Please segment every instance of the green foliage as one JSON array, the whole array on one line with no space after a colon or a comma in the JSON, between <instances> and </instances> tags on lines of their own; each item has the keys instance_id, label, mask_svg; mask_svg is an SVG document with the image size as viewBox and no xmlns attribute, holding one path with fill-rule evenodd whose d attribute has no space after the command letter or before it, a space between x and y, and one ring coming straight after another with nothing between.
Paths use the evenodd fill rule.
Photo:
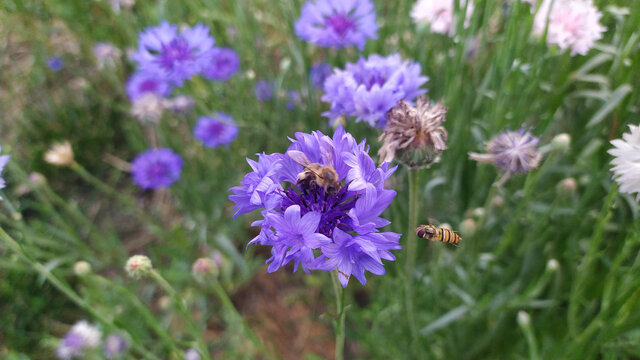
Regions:
<instances>
[{"instance_id":1,"label":"green foliage","mask_svg":"<svg viewBox=\"0 0 640 360\"><path fill-rule=\"evenodd\" d=\"M331 130L321 114L328 106L320 101L321 92L310 88L307 74L313 62L324 60L339 68L361 56L355 49L325 50L299 41L291 29L303 1L223 0L171 1L138 0L134 8L115 14L107 1L5 1L0 4L3 61L1 102L5 120L0 126L3 153L11 149L12 159L4 174L8 181L0 214L4 242L0 242L0 324L0 356L6 359L53 359L57 342L77 319L99 323L102 332L124 334L133 345L126 358L181 358L185 350L205 341L217 358L274 357L277 340L254 328L267 329L266 321L243 314L241 294L264 272L265 249L244 247L254 235L253 214L233 219L228 189L238 183L247 171L246 157L285 150L294 131ZM370 276L366 288L353 281L347 289L346 358L379 359L495 359L518 358L563 359L632 359L640 356L640 232L637 201L618 192L609 172L609 142L639 120L640 1L597 1L608 32L589 55L571 57L532 35L533 13L522 2L478 1L468 27L460 25L453 39L415 27L408 15L413 2L376 1L380 39L366 42L365 54L398 52L421 63L431 98L447 105L448 147L439 163L418 173L418 222L440 221L458 229L465 218L474 220L476 231L465 234L459 247L420 241L412 281L418 342L410 343L403 292L405 254L398 251L398 261L386 264L387 276ZM235 48L241 59L241 72L224 84L195 78L176 92L194 97L197 105L190 114L165 114L158 126L138 123L131 115L123 84L134 68L125 55L116 70L97 70L91 50L95 42L108 41L123 49L136 46L138 32L163 20L181 24L203 23L211 27L217 45ZM471 162L466 154L480 151L496 133L525 125L547 145L559 132L571 135L571 146L565 152L546 146L542 166L528 174L511 177L502 188L494 185L501 175L492 167ZM186 164L179 181L168 191L144 192L132 185L124 165L140 152L154 146L168 146L182 155ZM197 116L224 111L239 121L239 138L227 148L205 149L190 135ZM287 274L298 298L316 297L321 288L327 314L319 324L328 327L334 317L329 275ZM387 214L393 221L388 230L406 234L409 202L408 171L400 167L389 182L398 193ZM73 146L78 167L54 168L41 159L52 142L69 139ZM137 281L127 279L123 268L128 256L143 253L151 257L158 276ZM191 263L216 251L224 261L218 278L199 283L191 275ZM379 147L377 130L348 121L345 126L359 141L366 137L374 155ZM261 77L276 83L276 99L261 104L254 99L254 84ZM285 107L287 89L301 90L302 103L292 111ZM46 58L55 54L64 57L65 69L55 74L46 67ZM89 261L94 271L79 277L72 269L79 260ZM564 190L557 184L570 176L578 181L575 192ZM30 183L28 172L44 172L47 183ZM300 358L322 358L304 345ZM530 315L530 323L516 322L520 310ZM268 299L278 304L292 299Z\"/></svg>"}]
</instances>

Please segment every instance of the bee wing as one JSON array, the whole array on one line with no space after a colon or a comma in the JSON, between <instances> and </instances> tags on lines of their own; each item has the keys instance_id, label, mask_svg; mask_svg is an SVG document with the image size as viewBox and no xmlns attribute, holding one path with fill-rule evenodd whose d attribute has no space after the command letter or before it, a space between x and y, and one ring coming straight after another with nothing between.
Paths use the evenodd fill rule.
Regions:
<instances>
[{"instance_id":1,"label":"bee wing","mask_svg":"<svg viewBox=\"0 0 640 360\"><path fill-rule=\"evenodd\" d=\"M311 163L307 157L303 152L296 150L290 150L286 152L286 153L292 160L301 165L305 167Z\"/></svg>"}]
</instances>

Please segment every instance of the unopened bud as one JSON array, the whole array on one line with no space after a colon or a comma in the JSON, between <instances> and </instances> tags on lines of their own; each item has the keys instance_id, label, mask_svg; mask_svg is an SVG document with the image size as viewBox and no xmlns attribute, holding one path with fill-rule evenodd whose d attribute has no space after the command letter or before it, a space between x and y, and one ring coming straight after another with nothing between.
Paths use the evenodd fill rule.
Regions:
<instances>
[{"instance_id":1,"label":"unopened bud","mask_svg":"<svg viewBox=\"0 0 640 360\"><path fill-rule=\"evenodd\" d=\"M125 269L129 275L135 279L138 279L149 275L152 270L152 265L151 261L147 256L141 255L136 255L129 258L126 264Z\"/></svg>"},{"instance_id":2,"label":"unopened bud","mask_svg":"<svg viewBox=\"0 0 640 360\"><path fill-rule=\"evenodd\" d=\"M171 299L167 296L163 296L158 299L158 307L163 310L168 310L171 304Z\"/></svg>"},{"instance_id":3,"label":"unopened bud","mask_svg":"<svg viewBox=\"0 0 640 360\"><path fill-rule=\"evenodd\" d=\"M199 258L193 263L192 268L192 272L194 276L198 279L202 279L209 275L216 276L218 273L218 268L214 261L210 258Z\"/></svg>"},{"instance_id":4,"label":"unopened bud","mask_svg":"<svg viewBox=\"0 0 640 360\"><path fill-rule=\"evenodd\" d=\"M186 351L184 359L187 360L200 360L201 358L197 350L196 350L192 348Z\"/></svg>"},{"instance_id":5,"label":"unopened bud","mask_svg":"<svg viewBox=\"0 0 640 360\"><path fill-rule=\"evenodd\" d=\"M576 180L571 177L563 179L559 184L558 183L557 190L559 195L572 195L574 194L576 190L578 185Z\"/></svg>"},{"instance_id":6,"label":"unopened bud","mask_svg":"<svg viewBox=\"0 0 640 360\"><path fill-rule=\"evenodd\" d=\"M92 269L91 265L88 262L84 261L79 261L75 263L73 268L74 272L77 276L85 276L91 273Z\"/></svg>"},{"instance_id":7,"label":"unopened bud","mask_svg":"<svg viewBox=\"0 0 640 360\"><path fill-rule=\"evenodd\" d=\"M473 209L473 215L478 218L481 218L485 216L485 209L481 207L480 207Z\"/></svg>"},{"instance_id":8,"label":"unopened bud","mask_svg":"<svg viewBox=\"0 0 640 360\"><path fill-rule=\"evenodd\" d=\"M74 154L71 145L69 141L66 141L62 143L57 143L53 144L49 150L45 153L44 158L46 162L52 165L59 166L67 166L71 165L74 161Z\"/></svg>"},{"instance_id":9,"label":"unopened bud","mask_svg":"<svg viewBox=\"0 0 640 360\"><path fill-rule=\"evenodd\" d=\"M491 207L496 208L501 208L504 204L504 198L500 195L495 195L491 200Z\"/></svg>"},{"instance_id":10,"label":"unopened bud","mask_svg":"<svg viewBox=\"0 0 640 360\"><path fill-rule=\"evenodd\" d=\"M571 143L571 139L570 135L565 133L562 133L557 135L552 139L551 144L553 149L557 151L559 151L566 152L570 147Z\"/></svg>"},{"instance_id":11,"label":"unopened bud","mask_svg":"<svg viewBox=\"0 0 640 360\"><path fill-rule=\"evenodd\" d=\"M551 259L547 262L546 267L547 271L552 272L554 272L558 270L559 268L559 262L555 259Z\"/></svg>"},{"instance_id":12,"label":"unopened bud","mask_svg":"<svg viewBox=\"0 0 640 360\"><path fill-rule=\"evenodd\" d=\"M475 233L477 229L476 222L474 219L468 218L464 220L463 220L460 225L460 229L461 233L465 236L473 236Z\"/></svg>"},{"instance_id":13,"label":"unopened bud","mask_svg":"<svg viewBox=\"0 0 640 360\"><path fill-rule=\"evenodd\" d=\"M522 327L526 327L530 326L531 319L529 314L527 312L520 310L517 315L517 320L518 324Z\"/></svg>"}]
</instances>

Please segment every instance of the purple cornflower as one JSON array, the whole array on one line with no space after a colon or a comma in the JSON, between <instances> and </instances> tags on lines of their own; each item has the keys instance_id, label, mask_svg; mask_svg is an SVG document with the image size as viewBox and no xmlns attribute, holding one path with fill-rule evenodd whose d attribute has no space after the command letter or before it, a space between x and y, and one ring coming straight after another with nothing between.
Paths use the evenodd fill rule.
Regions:
<instances>
[{"instance_id":1,"label":"purple cornflower","mask_svg":"<svg viewBox=\"0 0 640 360\"><path fill-rule=\"evenodd\" d=\"M372 126L384 129L386 122L386 113L401 100L411 100L427 91L419 87L428 81L428 77L421 75L421 68L419 64L408 61L403 61L399 54L394 54L384 57L375 54L366 59L362 58L356 63L346 63L346 70L337 70L324 81L324 93L322 100L331 104L331 110L322 114L333 121L341 115L354 116L357 121L365 121Z\"/></svg>"},{"instance_id":2,"label":"purple cornflower","mask_svg":"<svg viewBox=\"0 0 640 360\"><path fill-rule=\"evenodd\" d=\"M138 155L132 162L131 170L134 182L143 189L154 189L160 187L167 187L179 179L183 165L183 161L180 155L176 154L173 150L166 148L159 148L157 149L150 149Z\"/></svg>"},{"instance_id":3,"label":"purple cornflower","mask_svg":"<svg viewBox=\"0 0 640 360\"><path fill-rule=\"evenodd\" d=\"M300 17L294 27L296 35L302 40L320 46L338 48L355 45L359 50L363 50L367 38L376 39L378 26L376 22L376 17L374 5L370 0L316 0L307 2L302 8Z\"/></svg>"},{"instance_id":4,"label":"purple cornflower","mask_svg":"<svg viewBox=\"0 0 640 360\"><path fill-rule=\"evenodd\" d=\"M168 96L171 92L172 88L169 82L157 74L149 72L137 72L130 76L125 85L127 94L130 101L134 102L139 99L144 95L148 93L153 93L163 97Z\"/></svg>"},{"instance_id":5,"label":"purple cornflower","mask_svg":"<svg viewBox=\"0 0 640 360\"><path fill-rule=\"evenodd\" d=\"M209 63L204 69L204 76L210 80L221 81L226 81L232 77L239 69L240 60L237 54L233 49L220 47L215 47L211 52Z\"/></svg>"},{"instance_id":6,"label":"purple cornflower","mask_svg":"<svg viewBox=\"0 0 640 360\"><path fill-rule=\"evenodd\" d=\"M302 99L300 93L297 91L291 89L287 91L287 100L285 104L287 108L287 109L292 111L295 109L296 105L298 105L302 103Z\"/></svg>"},{"instance_id":7,"label":"purple cornflower","mask_svg":"<svg viewBox=\"0 0 640 360\"><path fill-rule=\"evenodd\" d=\"M535 147L539 144L539 139L523 128L516 131L505 131L501 133L486 144L487 154L469 153L469 157L473 160L483 163L492 163L509 174L524 173L538 166L542 157L541 152Z\"/></svg>"},{"instance_id":8,"label":"purple cornflower","mask_svg":"<svg viewBox=\"0 0 640 360\"><path fill-rule=\"evenodd\" d=\"M84 321L80 321L73 326L60 342L56 351L56 355L59 359L66 360L72 359L73 357L81 358L85 349L90 348L96 348L100 342L102 334L97 328Z\"/></svg>"},{"instance_id":9,"label":"purple cornflower","mask_svg":"<svg viewBox=\"0 0 640 360\"><path fill-rule=\"evenodd\" d=\"M207 66L210 59L210 54L215 41L209 34L209 27L199 24L192 28L184 27L179 34L177 25L172 25L165 20L158 26L148 28L139 35L138 51L131 58L139 63L139 69L158 74L178 86L182 86L183 81L199 73Z\"/></svg>"},{"instance_id":10,"label":"purple cornflower","mask_svg":"<svg viewBox=\"0 0 640 360\"><path fill-rule=\"evenodd\" d=\"M395 191L384 188L384 181L396 170L385 163L378 168L368 153L368 147L364 141L359 143L340 126L336 130L332 138L317 131L310 134L297 132L286 153L258 154L258 161L247 160L253 171L246 175L239 186L231 188L233 195L228 196L235 204L235 216L260 209L263 218L251 224L260 227L261 231L249 244L259 243L271 247L271 257L267 260L269 272L273 272L290 262L294 263L294 272L300 265L307 274L311 270L338 270L343 287L347 286L350 276L355 276L362 284L366 284L365 271L380 275L385 273L382 260L396 260L390 250L400 249L398 242L400 234L378 230L391 223L380 216L396 195Z\"/></svg>"},{"instance_id":11,"label":"purple cornflower","mask_svg":"<svg viewBox=\"0 0 640 360\"><path fill-rule=\"evenodd\" d=\"M237 137L238 129L233 118L225 113L219 112L212 116L205 116L199 117L193 131L194 137L202 142L205 147L215 148L221 145L228 145Z\"/></svg>"},{"instance_id":12,"label":"purple cornflower","mask_svg":"<svg viewBox=\"0 0 640 360\"><path fill-rule=\"evenodd\" d=\"M256 97L258 101L262 102L270 100L273 96L273 84L263 79L260 79L256 84L254 89Z\"/></svg>"},{"instance_id":13,"label":"purple cornflower","mask_svg":"<svg viewBox=\"0 0 640 360\"><path fill-rule=\"evenodd\" d=\"M58 56L51 56L47 61L47 65L52 71L57 72L63 69L64 65L64 62L62 58Z\"/></svg>"},{"instance_id":14,"label":"purple cornflower","mask_svg":"<svg viewBox=\"0 0 640 360\"><path fill-rule=\"evenodd\" d=\"M106 358L110 359L118 357L124 353L128 349L130 345L128 343L124 338L120 336L115 334L111 334L105 339L103 347L104 354Z\"/></svg>"},{"instance_id":15,"label":"purple cornflower","mask_svg":"<svg viewBox=\"0 0 640 360\"><path fill-rule=\"evenodd\" d=\"M323 88L324 81L330 76L332 72L332 68L330 64L324 62L320 62L313 65L310 70L309 76L309 80L312 86L319 89Z\"/></svg>"}]
</instances>

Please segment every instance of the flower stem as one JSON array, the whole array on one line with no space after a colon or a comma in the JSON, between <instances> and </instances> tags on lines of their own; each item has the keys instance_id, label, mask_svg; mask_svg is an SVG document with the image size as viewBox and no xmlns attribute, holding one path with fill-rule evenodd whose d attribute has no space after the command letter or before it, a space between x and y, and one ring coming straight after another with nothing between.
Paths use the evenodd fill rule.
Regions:
<instances>
[{"instance_id":1,"label":"flower stem","mask_svg":"<svg viewBox=\"0 0 640 360\"><path fill-rule=\"evenodd\" d=\"M5 245L20 256L34 268L38 273L44 277L56 288L60 291L78 306L84 310L94 318L104 325L107 329L116 330L119 328L109 318L98 311L95 307L90 305L87 301L82 298L62 280L56 276L49 270L39 262L31 257L22 247L22 246L0 227L0 238ZM153 359L158 359L157 357L135 342L131 346L137 353L144 354L144 358Z\"/></svg>"},{"instance_id":2,"label":"flower stem","mask_svg":"<svg viewBox=\"0 0 640 360\"><path fill-rule=\"evenodd\" d=\"M344 360L345 329L345 320L346 316L345 307L345 292L339 280L339 275L337 270L331 272L332 282L336 301L337 317L334 322L336 339L335 352L335 360Z\"/></svg>"},{"instance_id":3,"label":"flower stem","mask_svg":"<svg viewBox=\"0 0 640 360\"><path fill-rule=\"evenodd\" d=\"M150 277L153 279L172 297L174 305L181 314L189 327L191 332L197 343L200 351L199 352L203 357L205 359L210 360L212 359L207 347L203 334L203 330L198 327L188 310L183 300L176 290L171 286L169 282L155 270L151 270Z\"/></svg>"},{"instance_id":4,"label":"flower stem","mask_svg":"<svg viewBox=\"0 0 640 360\"><path fill-rule=\"evenodd\" d=\"M414 168L408 168L409 196L408 202L409 206L407 230L406 235L407 239L406 250L406 272L404 281L405 289L405 298L406 314L411 335L412 349L417 343L418 333L414 315L413 292L413 275L415 267L417 247L417 237L414 230L417 225L417 212L419 196L418 191L418 169Z\"/></svg>"},{"instance_id":5,"label":"flower stem","mask_svg":"<svg viewBox=\"0 0 640 360\"><path fill-rule=\"evenodd\" d=\"M227 312L232 314L236 319L236 321L240 323L245 334L249 339L262 353L268 360L274 358L264 345L256 334L246 322L236 308L227 294L223 287L216 280L212 284L213 289L219 298L222 303L223 307Z\"/></svg>"}]
</instances>

